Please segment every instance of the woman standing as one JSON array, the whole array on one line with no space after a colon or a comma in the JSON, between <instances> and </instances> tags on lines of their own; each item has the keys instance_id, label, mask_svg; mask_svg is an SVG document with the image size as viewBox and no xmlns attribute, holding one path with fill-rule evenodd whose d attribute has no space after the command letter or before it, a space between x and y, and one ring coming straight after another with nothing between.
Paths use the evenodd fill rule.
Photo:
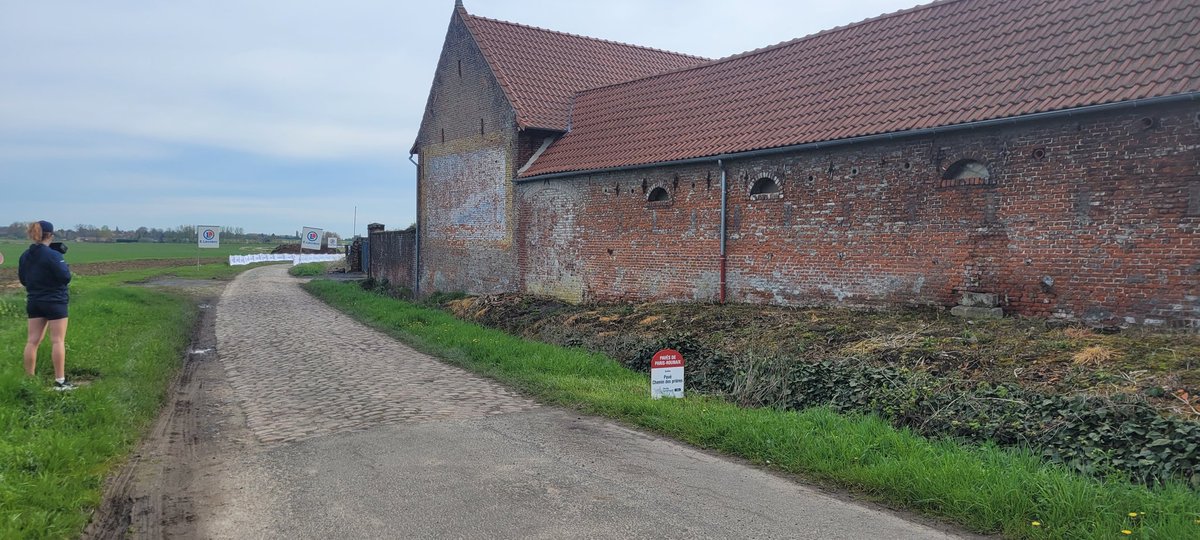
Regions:
<instances>
[{"instance_id":1,"label":"woman standing","mask_svg":"<svg viewBox=\"0 0 1200 540\"><path fill-rule=\"evenodd\" d=\"M45 220L29 224L27 231L29 237L34 243L20 256L18 272L20 282L27 290L28 336L24 351L24 365L27 375L34 376L38 350L48 328L51 336L51 357L55 375L54 390L65 391L75 389L65 378L65 338L68 321L68 285L71 279L71 274L62 254L49 247L55 235L53 225Z\"/></svg>"}]
</instances>

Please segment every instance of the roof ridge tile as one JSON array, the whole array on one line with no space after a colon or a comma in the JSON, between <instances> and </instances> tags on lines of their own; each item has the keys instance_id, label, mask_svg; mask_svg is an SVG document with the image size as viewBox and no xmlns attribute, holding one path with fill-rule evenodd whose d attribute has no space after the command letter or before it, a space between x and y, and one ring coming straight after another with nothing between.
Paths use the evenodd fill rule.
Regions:
<instances>
[{"instance_id":1,"label":"roof ridge tile","mask_svg":"<svg viewBox=\"0 0 1200 540\"><path fill-rule=\"evenodd\" d=\"M611 40L567 32L553 30L541 27L492 18L485 17L473 14L467 13L467 17L494 23L517 27L528 30L534 30L551 34L610 44L625 47L679 56L687 57L699 60L707 61L712 59L704 57L658 48Z\"/></svg>"}]
</instances>

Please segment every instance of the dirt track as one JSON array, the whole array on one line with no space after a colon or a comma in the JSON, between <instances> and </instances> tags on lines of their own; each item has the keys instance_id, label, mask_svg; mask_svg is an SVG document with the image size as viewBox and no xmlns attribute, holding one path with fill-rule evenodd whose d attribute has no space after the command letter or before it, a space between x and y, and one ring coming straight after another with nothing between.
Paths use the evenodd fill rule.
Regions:
<instances>
[{"instance_id":1,"label":"dirt track","mask_svg":"<svg viewBox=\"0 0 1200 540\"><path fill-rule=\"evenodd\" d=\"M196 298L200 314L182 369L170 389L168 400L151 430L121 470L108 481L103 502L83 536L87 539L172 538L199 538L193 525L197 515L192 501L199 492L209 497L211 491L203 480L222 469L221 455L243 450L249 439L240 410L235 404L217 357L215 325L217 301L226 284L221 282L174 280L150 285L185 290Z\"/></svg>"}]
</instances>

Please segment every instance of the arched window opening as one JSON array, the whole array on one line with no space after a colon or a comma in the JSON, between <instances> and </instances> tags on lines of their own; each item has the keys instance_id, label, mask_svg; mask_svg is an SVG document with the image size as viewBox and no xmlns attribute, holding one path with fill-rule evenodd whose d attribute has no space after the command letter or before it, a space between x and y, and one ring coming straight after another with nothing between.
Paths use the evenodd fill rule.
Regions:
<instances>
[{"instance_id":1,"label":"arched window opening","mask_svg":"<svg viewBox=\"0 0 1200 540\"><path fill-rule=\"evenodd\" d=\"M664 202L669 200L669 193L665 188L661 187L654 187L650 192L648 196L648 202Z\"/></svg>"},{"instance_id":2,"label":"arched window opening","mask_svg":"<svg viewBox=\"0 0 1200 540\"><path fill-rule=\"evenodd\" d=\"M756 180L751 189L750 194L753 195L777 193L781 191L780 184L772 178L768 177L764 177Z\"/></svg>"},{"instance_id":3,"label":"arched window opening","mask_svg":"<svg viewBox=\"0 0 1200 540\"><path fill-rule=\"evenodd\" d=\"M978 161L966 159L956 162L947 168L943 176L943 180L954 180L977 179L990 180L990 174L987 166Z\"/></svg>"}]
</instances>

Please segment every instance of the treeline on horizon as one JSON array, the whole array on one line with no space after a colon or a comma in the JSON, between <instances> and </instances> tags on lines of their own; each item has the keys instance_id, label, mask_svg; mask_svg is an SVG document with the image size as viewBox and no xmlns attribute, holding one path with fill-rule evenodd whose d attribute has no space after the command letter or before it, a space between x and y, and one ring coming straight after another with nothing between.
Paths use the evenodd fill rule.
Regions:
<instances>
[{"instance_id":1,"label":"treeline on horizon","mask_svg":"<svg viewBox=\"0 0 1200 540\"><path fill-rule=\"evenodd\" d=\"M106 225L98 227L87 224L77 224L72 229L58 225L55 231L57 238L64 241L120 242L197 243L197 225L183 225L167 229L141 227L123 230L118 227L110 227ZM268 243L287 241L299 241L299 230L293 235L279 235L272 233L245 232L242 227L223 227L221 231L221 242ZM7 226L0 226L0 238L25 239L28 222L14 222Z\"/></svg>"}]
</instances>

